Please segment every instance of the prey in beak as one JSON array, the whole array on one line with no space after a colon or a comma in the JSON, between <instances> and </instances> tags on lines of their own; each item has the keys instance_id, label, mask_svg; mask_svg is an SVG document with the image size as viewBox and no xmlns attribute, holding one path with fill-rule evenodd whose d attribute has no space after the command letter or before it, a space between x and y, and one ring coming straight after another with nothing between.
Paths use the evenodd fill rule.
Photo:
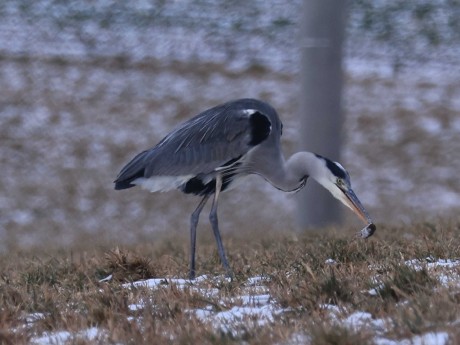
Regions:
<instances>
[{"instance_id":1,"label":"prey in beak","mask_svg":"<svg viewBox=\"0 0 460 345\"><path fill-rule=\"evenodd\" d=\"M366 210L356 195L349 184L342 187L338 185L337 186L341 191L343 196L339 200L353 211L367 226L361 230L358 234L359 237L366 238L372 236L376 229L376 227Z\"/></svg>"},{"instance_id":2,"label":"prey in beak","mask_svg":"<svg viewBox=\"0 0 460 345\"><path fill-rule=\"evenodd\" d=\"M372 236L376 229L376 227L368 213L352 189L349 174L341 164L337 162L334 162L324 157L317 155L318 158L324 161L324 169L317 180L321 185L331 192L334 197L342 202L346 206L352 210L366 225L358 234L359 237L366 238Z\"/></svg>"}]
</instances>

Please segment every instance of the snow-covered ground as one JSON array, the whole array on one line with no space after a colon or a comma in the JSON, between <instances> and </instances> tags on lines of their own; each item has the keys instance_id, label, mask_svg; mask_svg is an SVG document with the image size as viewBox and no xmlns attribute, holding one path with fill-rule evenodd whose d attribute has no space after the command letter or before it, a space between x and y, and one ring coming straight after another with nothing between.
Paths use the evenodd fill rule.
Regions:
<instances>
[{"instance_id":1,"label":"snow-covered ground","mask_svg":"<svg viewBox=\"0 0 460 345\"><path fill-rule=\"evenodd\" d=\"M211 307L190 309L185 311L189 315L197 318L202 322L212 325L216 333L222 332L237 337L241 335L241 331L253 327L269 327L277 323L280 316L292 310L288 308L282 308L270 294L266 284L269 278L265 277L252 277L240 288L240 295L218 299L219 308ZM387 335L392 318L384 319L378 318L368 312L358 311L349 312L346 307L328 304L318 306L322 310L326 311L330 322L357 332L364 331L374 333L374 343L380 345L442 345L449 344L449 333L444 331L430 332L401 339L389 339ZM201 276L192 281L186 279L170 278L159 278L125 284L124 288L129 289L144 288L153 290L167 288L173 285L178 289L187 289L202 296L206 299L219 297L219 289L211 287L229 278L219 277ZM457 272L460 267L460 260L436 260L428 257L425 261L417 260L409 260L404 263L408 266L417 270L424 268L443 285L456 291L460 291L460 277ZM31 344L40 345L55 345L66 344L77 339L96 340L106 339L108 333L104 329L94 327L74 333L65 331L51 332L31 339ZM309 344L311 339L309 333L297 333L292 335L290 341L285 344ZM136 301L129 305L129 309L136 314L146 306L146 300ZM27 317L29 324L43 317L43 315L32 314ZM142 323L141 316L129 316L130 319ZM371 296L379 293L374 289L367 292L361 292ZM335 260L329 259L325 261L329 265L336 264ZM110 280L109 277L101 281Z\"/></svg>"}]
</instances>

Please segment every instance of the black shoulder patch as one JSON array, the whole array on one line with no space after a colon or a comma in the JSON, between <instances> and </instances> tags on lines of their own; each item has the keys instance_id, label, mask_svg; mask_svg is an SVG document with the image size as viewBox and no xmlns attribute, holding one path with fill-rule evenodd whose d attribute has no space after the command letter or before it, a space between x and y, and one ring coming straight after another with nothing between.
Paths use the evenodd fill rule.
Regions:
<instances>
[{"instance_id":1,"label":"black shoulder patch","mask_svg":"<svg viewBox=\"0 0 460 345\"><path fill-rule=\"evenodd\" d=\"M183 193L188 194L201 195L199 196L209 195L215 193L216 184L216 180L212 179L211 181L206 184L203 183L201 177L197 176L192 178L182 185L180 188ZM230 172L232 173L227 173L223 175L222 185L221 190L222 191L226 190L233 181L236 176L236 172Z\"/></svg>"},{"instance_id":2,"label":"black shoulder patch","mask_svg":"<svg viewBox=\"0 0 460 345\"><path fill-rule=\"evenodd\" d=\"M253 113L255 114L250 115L251 137L251 141L250 139L249 145L254 146L258 145L268 137L271 131L271 123L268 117L258 112Z\"/></svg>"},{"instance_id":3,"label":"black shoulder patch","mask_svg":"<svg viewBox=\"0 0 460 345\"><path fill-rule=\"evenodd\" d=\"M198 177L193 177L184 184L181 188L184 193L188 194L203 195L210 194L212 193L211 186L212 185L205 185L202 180Z\"/></svg>"}]
</instances>

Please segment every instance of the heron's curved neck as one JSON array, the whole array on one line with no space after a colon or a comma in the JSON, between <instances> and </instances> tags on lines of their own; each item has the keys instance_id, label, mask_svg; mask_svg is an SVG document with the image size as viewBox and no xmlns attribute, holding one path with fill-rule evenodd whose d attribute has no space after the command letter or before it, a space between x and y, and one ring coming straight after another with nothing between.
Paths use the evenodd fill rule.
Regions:
<instances>
[{"instance_id":1,"label":"heron's curved neck","mask_svg":"<svg viewBox=\"0 0 460 345\"><path fill-rule=\"evenodd\" d=\"M272 176L267 177L268 179L275 187L284 191L292 191L301 187L307 177L311 177L317 180L321 177L321 171L324 170L324 162L313 153L309 152L298 152L289 157L288 161L283 161L282 168L273 173Z\"/></svg>"}]
</instances>

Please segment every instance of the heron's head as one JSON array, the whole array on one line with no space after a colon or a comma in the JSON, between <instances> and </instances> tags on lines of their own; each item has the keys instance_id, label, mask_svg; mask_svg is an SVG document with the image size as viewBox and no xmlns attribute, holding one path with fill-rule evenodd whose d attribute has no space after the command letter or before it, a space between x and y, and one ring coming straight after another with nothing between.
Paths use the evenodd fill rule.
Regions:
<instances>
[{"instance_id":1,"label":"heron's head","mask_svg":"<svg viewBox=\"0 0 460 345\"><path fill-rule=\"evenodd\" d=\"M340 163L332 161L322 156L316 155L319 161L315 174L317 176L311 176L320 184L325 188L337 199L352 210L356 215L366 223L371 223L370 217L351 187L350 177L348 173Z\"/></svg>"}]
</instances>

